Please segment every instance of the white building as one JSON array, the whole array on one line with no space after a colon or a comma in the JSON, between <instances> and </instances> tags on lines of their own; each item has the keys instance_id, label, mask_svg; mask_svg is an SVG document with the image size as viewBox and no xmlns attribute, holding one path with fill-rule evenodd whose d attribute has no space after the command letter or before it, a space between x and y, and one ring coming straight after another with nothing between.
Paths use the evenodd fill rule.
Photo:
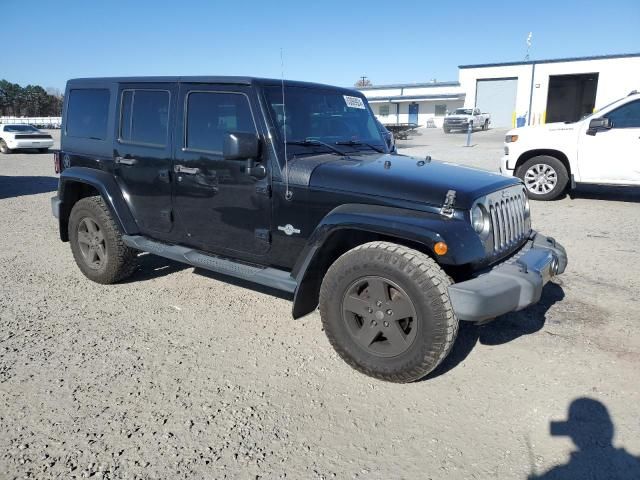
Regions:
<instances>
[{"instance_id":1,"label":"white building","mask_svg":"<svg viewBox=\"0 0 640 480\"><path fill-rule=\"evenodd\" d=\"M361 88L379 119L384 123L416 123L422 126L429 125L441 127L445 112L463 106L469 108L476 107L491 114L493 127L500 127L577 120L640 87L640 53L588 57L474 65L460 65L459 70L459 82L450 82L377 86Z\"/></svg>"}]
</instances>

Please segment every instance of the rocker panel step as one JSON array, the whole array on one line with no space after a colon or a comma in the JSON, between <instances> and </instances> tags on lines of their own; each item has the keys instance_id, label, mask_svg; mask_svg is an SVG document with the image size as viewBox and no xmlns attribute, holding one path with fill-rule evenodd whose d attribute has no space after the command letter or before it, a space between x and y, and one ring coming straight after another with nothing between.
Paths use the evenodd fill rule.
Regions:
<instances>
[{"instance_id":1,"label":"rocker panel step","mask_svg":"<svg viewBox=\"0 0 640 480\"><path fill-rule=\"evenodd\" d=\"M218 256L206 254L194 249L177 245L171 245L158 242L143 236L137 236L123 235L123 242L128 246L133 248L211 271L231 276L291 293L295 291L297 284L288 272L270 267L261 267L238 262Z\"/></svg>"}]
</instances>

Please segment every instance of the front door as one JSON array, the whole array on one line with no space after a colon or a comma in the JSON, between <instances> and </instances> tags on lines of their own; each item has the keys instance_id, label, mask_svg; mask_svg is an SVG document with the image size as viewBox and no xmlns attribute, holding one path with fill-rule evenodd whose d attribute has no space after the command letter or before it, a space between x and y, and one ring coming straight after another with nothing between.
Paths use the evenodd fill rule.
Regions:
<instances>
[{"instance_id":1,"label":"front door","mask_svg":"<svg viewBox=\"0 0 640 480\"><path fill-rule=\"evenodd\" d=\"M170 177L170 170L172 166L172 145L170 131L170 125L175 105L176 89L175 84L146 84L122 84L119 89L116 140L114 144L114 173L125 198L142 232L149 235L161 237L172 230L171 198L172 188Z\"/></svg>"},{"instance_id":2,"label":"front door","mask_svg":"<svg viewBox=\"0 0 640 480\"><path fill-rule=\"evenodd\" d=\"M217 86L194 84L180 84L175 154L174 177L175 192L174 203L181 236L181 242L205 251L242 258L251 258L262 255L270 249L271 210L268 183L268 177L253 176L246 172L247 160L225 160L222 155L224 139L228 132L247 132L257 134L261 124L256 123L258 109L247 87Z\"/></svg>"},{"instance_id":3,"label":"front door","mask_svg":"<svg viewBox=\"0 0 640 480\"><path fill-rule=\"evenodd\" d=\"M409 105L409 123L415 124L417 125L418 124L418 120L419 106L417 103L412 103L410 104Z\"/></svg>"},{"instance_id":4,"label":"front door","mask_svg":"<svg viewBox=\"0 0 640 480\"><path fill-rule=\"evenodd\" d=\"M586 135L586 130L581 133L579 144L578 166L581 182L640 185L640 99L621 106L603 115L611 121L612 129L599 131L594 135Z\"/></svg>"}]
</instances>

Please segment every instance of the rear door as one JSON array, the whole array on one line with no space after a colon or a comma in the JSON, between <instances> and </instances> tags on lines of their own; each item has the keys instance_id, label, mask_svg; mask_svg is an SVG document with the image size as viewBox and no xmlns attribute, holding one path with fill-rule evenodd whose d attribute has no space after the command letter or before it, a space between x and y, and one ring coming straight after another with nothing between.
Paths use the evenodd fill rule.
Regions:
<instances>
[{"instance_id":1,"label":"rear door","mask_svg":"<svg viewBox=\"0 0 640 480\"><path fill-rule=\"evenodd\" d=\"M171 172L172 162L171 120L175 109L176 88L173 83L146 84L121 84L118 93L118 116L116 138L114 145L114 165L116 178L142 232L155 237L163 237L173 229Z\"/></svg>"},{"instance_id":2,"label":"rear door","mask_svg":"<svg viewBox=\"0 0 640 480\"><path fill-rule=\"evenodd\" d=\"M268 176L253 176L246 172L247 160L225 160L222 154L224 138L228 132L245 132L259 134L263 128L256 113L259 109L251 89L245 86L230 85L180 84L179 106L176 136L179 140L175 148L174 186L175 190L174 205L183 242L198 249L234 257L251 259L265 254L270 247L271 211L269 180ZM263 157L254 160L267 165Z\"/></svg>"}]
</instances>

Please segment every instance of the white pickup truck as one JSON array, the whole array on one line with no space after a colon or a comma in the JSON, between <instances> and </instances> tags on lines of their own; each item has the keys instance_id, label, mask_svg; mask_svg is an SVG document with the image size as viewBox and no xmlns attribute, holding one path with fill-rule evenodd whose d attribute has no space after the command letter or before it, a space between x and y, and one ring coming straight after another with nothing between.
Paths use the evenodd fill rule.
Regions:
<instances>
[{"instance_id":1,"label":"white pickup truck","mask_svg":"<svg viewBox=\"0 0 640 480\"><path fill-rule=\"evenodd\" d=\"M486 113L481 113L480 108L458 108L453 112L444 117L443 129L445 133L449 133L454 130L462 130L467 131L470 123L472 128L486 130L489 128L490 121L490 115Z\"/></svg>"},{"instance_id":2,"label":"white pickup truck","mask_svg":"<svg viewBox=\"0 0 640 480\"><path fill-rule=\"evenodd\" d=\"M540 200L552 200L563 194L568 187L574 188L577 183L640 186L640 93L634 91L626 97L616 101L577 122L553 123L541 126L516 128L507 132L499 171L506 176L515 175L524 181L529 198Z\"/></svg>"}]
</instances>

